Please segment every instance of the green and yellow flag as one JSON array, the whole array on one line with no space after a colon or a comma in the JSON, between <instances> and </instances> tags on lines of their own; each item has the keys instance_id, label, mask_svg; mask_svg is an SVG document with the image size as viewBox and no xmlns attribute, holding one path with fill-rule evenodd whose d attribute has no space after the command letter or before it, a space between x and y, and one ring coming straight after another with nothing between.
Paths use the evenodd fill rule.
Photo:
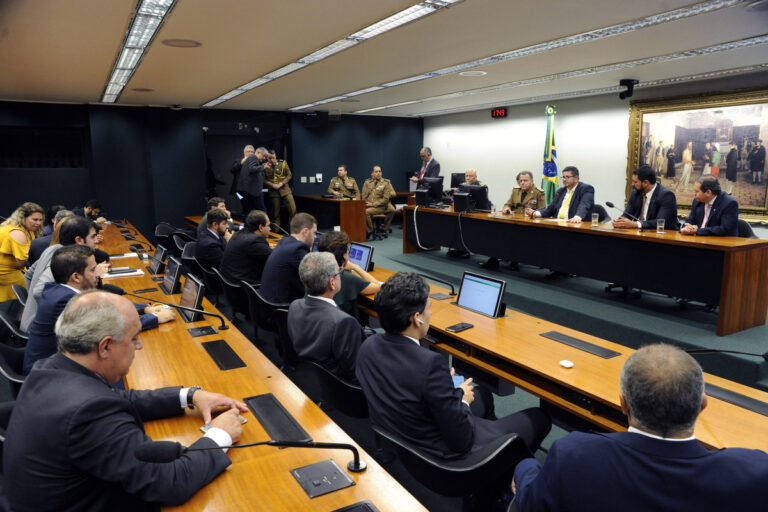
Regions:
<instances>
[{"instance_id":1,"label":"green and yellow flag","mask_svg":"<svg viewBox=\"0 0 768 512\"><path fill-rule=\"evenodd\" d=\"M546 105L547 123L547 129L543 161L542 189L546 198L547 204L551 204L558 186L558 173L556 159L556 151L554 131L554 118L557 111L556 105Z\"/></svg>"}]
</instances>

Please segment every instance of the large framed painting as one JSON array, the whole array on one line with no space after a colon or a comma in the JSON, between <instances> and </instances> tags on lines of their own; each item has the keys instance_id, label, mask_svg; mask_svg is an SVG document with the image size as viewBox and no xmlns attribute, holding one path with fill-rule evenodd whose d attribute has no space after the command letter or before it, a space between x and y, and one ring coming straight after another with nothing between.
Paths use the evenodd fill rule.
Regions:
<instances>
[{"instance_id":1,"label":"large framed painting","mask_svg":"<svg viewBox=\"0 0 768 512\"><path fill-rule=\"evenodd\" d=\"M751 222L768 223L768 172L766 168L766 150L761 141L768 142L768 89L754 90L634 102L630 103L629 150L626 197L631 193L631 172L642 164L648 164L654 169L661 184L676 194L679 213L684 216L690 211L695 180L706 173L717 176L724 191L737 199L740 207L740 217Z\"/></svg>"}]
</instances>

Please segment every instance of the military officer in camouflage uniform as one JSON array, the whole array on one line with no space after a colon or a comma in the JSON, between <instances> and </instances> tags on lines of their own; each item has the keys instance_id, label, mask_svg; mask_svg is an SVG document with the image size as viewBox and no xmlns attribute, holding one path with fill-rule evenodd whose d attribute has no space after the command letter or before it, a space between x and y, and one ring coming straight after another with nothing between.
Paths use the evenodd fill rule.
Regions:
<instances>
[{"instance_id":1,"label":"military officer in camouflage uniform","mask_svg":"<svg viewBox=\"0 0 768 512\"><path fill-rule=\"evenodd\" d=\"M360 192L354 178L347 176L347 168L345 164L341 164L338 168L338 176L331 179L327 192L329 194L334 194L337 198L352 199L360 199Z\"/></svg>"},{"instance_id":2,"label":"military officer in camouflage uniform","mask_svg":"<svg viewBox=\"0 0 768 512\"><path fill-rule=\"evenodd\" d=\"M518 188L514 188L509 199L505 204L502 213L507 214L515 213L524 214L527 207L535 210L546 207L546 201L544 192L535 187L533 183L533 174L529 171L522 171L517 176Z\"/></svg>"},{"instance_id":3,"label":"military officer in camouflage uniform","mask_svg":"<svg viewBox=\"0 0 768 512\"><path fill-rule=\"evenodd\" d=\"M264 184L268 190L269 203L271 207L270 217L276 226L280 227L280 208L281 204L285 204L289 211L289 224L296 212L296 208L295 203L289 183L292 178L291 171L287 163L283 160L279 160L274 152L270 152L268 158L272 168L265 169L264 174Z\"/></svg>"},{"instance_id":4,"label":"military officer in camouflage uniform","mask_svg":"<svg viewBox=\"0 0 768 512\"><path fill-rule=\"evenodd\" d=\"M386 221L383 229L388 231L392 222L395 213L395 209L390 201L396 194L391 184L390 180L382 178L382 171L380 166L376 165L373 168L370 178L365 181L362 193L362 199L366 201L366 226L367 234L370 236L374 229L373 216L382 214L386 215Z\"/></svg>"}]
</instances>

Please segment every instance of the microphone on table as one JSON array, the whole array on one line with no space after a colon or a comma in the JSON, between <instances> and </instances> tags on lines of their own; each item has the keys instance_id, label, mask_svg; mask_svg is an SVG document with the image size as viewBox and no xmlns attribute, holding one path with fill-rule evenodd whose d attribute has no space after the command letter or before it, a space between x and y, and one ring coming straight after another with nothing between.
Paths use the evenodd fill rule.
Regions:
<instances>
[{"instance_id":1,"label":"microphone on table","mask_svg":"<svg viewBox=\"0 0 768 512\"><path fill-rule=\"evenodd\" d=\"M186 447L177 442L167 441L157 441L147 442L137 446L134 453L137 459L145 462L156 463L167 463L178 459L186 453L196 451L207 451L211 450L244 448L263 445L282 447L288 447L322 449L347 449L353 452L353 460L348 463L347 468L353 472L361 472L366 470L366 463L360 460L357 448L350 444L340 443L331 443L307 441L287 441L271 440L266 441L235 445L197 448Z\"/></svg>"},{"instance_id":2,"label":"microphone on table","mask_svg":"<svg viewBox=\"0 0 768 512\"><path fill-rule=\"evenodd\" d=\"M279 225L274 222L269 223L273 226L274 226L286 236L290 236L290 233L289 233L283 228Z\"/></svg>"},{"instance_id":3,"label":"microphone on table","mask_svg":"<svg viewBox=\"0 0 768 512\"><path fill-rule=\"evenodd\" d=\"M695 355L702 354L735 354L752 356L757 357L761 357L768 361L768 352L761 354L738 351L731 350L709 349L688 349L684 351L689 354Z\"/></svg>"},{"instance_id":4,"label":"microphone on table","mask_svg":"<svg viewBox=\"0 0 768 512\"><path fill-rule=\"evenodd\" d=\"M628 213L627 213L626 209L622 210L614 205L613 203L609 201L605 203L608 207L613 208L622 212L622 216L626 215L632 220L637 221L635 222L640 222L639 218ZM641 231L643 230L642 226L641 228L640 227Z\"/></svg>"},{"instance_id":5,"label":"microphone on table","mask_svg":"<svg viewBox=\"0 0 768 512\"><path fill-rule=\"evenodd\" d=\"M186 306L164 302L144 296L128 292L124 292L124 295L126 295L142 299L150 303L154 303L168 306L173 308L202 314L208 316L212 316L217 318L221 321L221 325L217 328L220 330L225 330L229 328L225 323L223 316L216 313L210 312L200 309L193 308Z\"/></svg>"},{"instance_id":6,"label":"microphone on table","mask_svg":"<svg viewBox=\"0 0 768 512\"><path fill-rule=\"evenodd\" d=\"M150 243L142 241L137 239L132 236L127 235L123 235L126 240L133 241L140 243L145 245L151 249L153 249L153 247Z\"/></svg>"},{"instance_id":7,"label":"microphone on table","mask_svg":"<svg viewBox=\"0 0 768 512\"><path fill-rule=\"evenodd\" d=\"M416 273L420 276L424 278L444 284L448 285L451 289L450 293L451 297L456 295L454 287L450 282L439 279L432 276L420 273Z\"/></svg>"}]
</instances>

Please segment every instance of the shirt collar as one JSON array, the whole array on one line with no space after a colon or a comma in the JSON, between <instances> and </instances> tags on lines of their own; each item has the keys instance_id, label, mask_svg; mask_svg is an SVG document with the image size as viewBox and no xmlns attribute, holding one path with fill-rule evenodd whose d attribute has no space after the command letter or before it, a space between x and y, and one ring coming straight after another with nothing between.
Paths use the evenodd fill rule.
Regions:
<instances>
[{"instance_id":1,"label":"shirt collar","mask_svg":"<svg viewBox=\"0 0 768 512\"><path fill-rule=\"evenodd\" d=\"M654 184L653 188L645 194L646 198L650 198L656 189L658 185L659 184Z\"/></svg>"},{"instance_id":2,"label":"shirt collar","mask_svg":"<svg viewBox=\"0 0 768 512\"><path fill-rule=\"evenodd\" d=\"M643 435L654 439L668 441L676 442L687 441L695 440L695 434L687 438L666 438L655 435L644 431L632 426L628 427L628 432Z\"/></svg>"},{"instance_id":3,"label":"shirt collar","mask_svg":"<svg viewBox=\"0 0 768 512\"><path fill-rule=\"evenodd\" d=\"M338 307L334 300L323 296L318 296L308 295L308 297L315 299L321 300L333 305L334 307Z\"/></svg>"},{"instance_id":4,"label":"shirt collar","mask_svg":"<svg viewBox=\"0 0 768 512\"><path fill-rule=\"evenodd\" d=\"M77 294L78 294L82 291L67 284L63 284L61 285L72 290Z\"/></svg>"},{"instance_id":5,"label":"shirt collar","mask_svg":"<svg viewBox=\"0 0 768 512\"><path fill-rule=\"evenodd\" d=\"M220 236L214 231L209 228L208 227L208 231L212 233L217 239L220 239Z\"/></svg>"},{"instance_id":6,"label":"shirt collar","mask_svg":"<svg viewBox=\"0 0 768 512\"><path fill-rule=\"evenodd\" d=\"M405 335L403 335L407 338L411 340L416 344L420 346L420 341L412 337Z\"/></svg>"}]
</instances>

